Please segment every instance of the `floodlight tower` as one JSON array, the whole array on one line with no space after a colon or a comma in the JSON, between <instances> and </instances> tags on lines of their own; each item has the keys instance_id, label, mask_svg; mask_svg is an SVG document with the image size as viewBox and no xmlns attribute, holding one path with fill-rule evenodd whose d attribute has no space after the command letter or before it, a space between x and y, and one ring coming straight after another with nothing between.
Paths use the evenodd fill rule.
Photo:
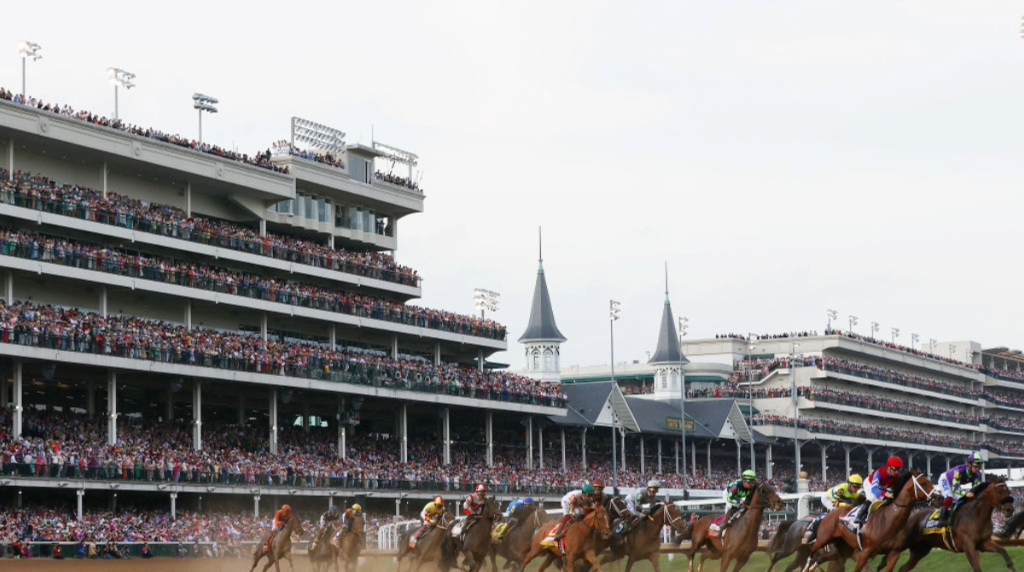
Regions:
<instances>
[{"instance_id":1,"label":"floodlight tower","mask_svg":"<svg viewBox=\"0 0 1024 572\"><path fill-rule=\"evenodd\" d=\"M26 40L22 40L18 42L19 55L22 59L22 94L23 102L27 100L26 85L26 65L27 59L31 57L34 62L42 58L41 50L41 46L35 43Z\"/></svg>"},{"instance_id":2,"label":"floodlight tower","mask_svg":"<svg viewBox=\"0 0 1024 572\"><path fill-rule=\"evenodd\" d=\"M109 81L114 85L115 105L114 116L115 121L119 119L119 95L118 93L119 87L124 87L127 91L136 86L133 82L136 76L132 73L115 67L110 67L108 70Z\"/></svg>"},{"instance_id":3,"label":"floodlight tower","mask_svg":"<svg viewBox=\"0 0 1024 572\"><path fill-rule=\"evenodd\" d=\"M217 113L218 109L214 106L220 102L215 98L199 93L194 93L192 97L194 101L193 107L197 110L199 115L198 122L198 141L201 146L202 143L202 112Z\"/></svg>"},{"instance_id":4,"label":"floodlight tower","mask_svg":"<svg viewBox=\"0 0 1024 572\"><path fill-rule=\"evenodd\" d=\"M497 312L500 308L500 294L497 292L480 288L474 289L474 301L476 309L480 311L481 315L481 319L485 319L485 311Z\"/></svg>"}]
</instances>

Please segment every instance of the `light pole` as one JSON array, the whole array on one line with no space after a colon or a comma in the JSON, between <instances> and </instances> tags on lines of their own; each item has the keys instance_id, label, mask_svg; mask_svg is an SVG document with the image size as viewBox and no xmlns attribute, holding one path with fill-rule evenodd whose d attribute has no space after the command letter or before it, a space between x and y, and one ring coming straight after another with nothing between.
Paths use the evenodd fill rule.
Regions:
<instances>
[{"instance_id":1,"label":"light pole","mask_svg":"<svg viewBox=\"0 0 1024 572\"><path fill-rule=\"evenodd\" d=\"M41 51L41 46L35 43L24 40L18 42L19 55L22 59L22 93L23 103L27 103L26 84L26 60L30 57L35 61L42 58Z\"/></svg>"},{"instance_id":2,"label":"light pole","mask_svg":"<svg viewBox=\"0 0 1024 572\"><path fill-rule=\"evenodd\" d=\"M220 102L215 98L199 93L194 93L192 97L194 101L193 107L198 110L199 118L198 127L199 125L198 141L201 146L202 143L202 112L217 113L218 109L214 106Z\"/></svg>"},{"instance_id":3,"label":"light pole","mask_svg":"<svg viewBox=\"0 0 1024 572\"><path fill-rule=\"evenodd\" d=\"M795 463L795 478L799 478L799 474L801 465L801 455L800 446L798 438L798 400L795 367L800 345L794 342L792 350L790 362L791 388L794 409L793 414L794 441L795 453L794 461Z\"/></svg>"},{"instance_id":4,"label":"light pole","mask_svg":"<svg viewBox=\"0 0 1024 572\"><path fill-rule=\"evenodd\" d=\"M500 294L494 291L478 288L474 289L474 301L476 309L481 312L481 319L485 319L485 311L496 312L500 307Z\"/></svg>"},{"instance_id":5,"label":"light pole","mask_svg":"<svg viewBox=\"0 0 1024 572\"><path fill-rule=\"evenodd\" d=\"M897 343L896 342L896 339L899 337L900 333L900 329L898 328L892 327L894 328L891 328L893 344Z\"/></svg>"},{"instance_id":6,"label":"light pole","mask_svg":"<svg viewBox=\"0 0 1024 572\"><path fill-rule=\"evenodd\" d=\"M935 355L935 347L937 343L937 339L932 338L930 339L929 340L929 353Z\"/></svg>"},{"instance_id":7,"label":"light pole","mask_svg":"<svg viewBox=\"0 0 1024 572\"><path fill-rule=\"evenodd\" d=\"M870 324L871 334L871 338L874 339L879 329L879 323L877 322L871 322Z\"/></svg>"},{"instance_id":8,"label":"light pole","mask_svg":"<svg viewBox=\"0 0 1024 572\"><path fill-rule=\"evenodd\" d=\"M911 334L912 345L912 349L916 350L916 344L919 340L920 339L918 334L914 333Z\"/></svg>"},{"instance_id":9,"label":"light pole","mask_svg":"<svg viewBox=\"0 0 1024 572\"><path fill-rule=\"evenodd\" d=\"M132 73L115 67L111 67L107 69L110 82L114 85L115 105L114 117L115 121L119 119L118 96L119 87L124 87L127 91L136 86L133 82L136 76Z\"/></svg>"},{"instance_id":10,"label":"light pole","mask_svg":"<svg viewBox=\"0 0 1024 572\"><path fill-rule=\"evenodd\" d=\"M827 309L827 318L828 322L827 329L831 331L831 321L838 318L838 311L831 309Z\"/></svg>"},{"instance_id":11,"label":"light pole","mask_svg":"<svg viewBox=\"0 0 1024 572\"><path fill-rule=\"evenodd\" d=\"M685 379L683 356L681 348L682 342L682 338L687 335L688 322L688 318L684 317L678 317L679 329L680 357L679 368L680 366L680 389L681 437L682 475L682 487L684 499L686 498L687 492L686 438L686 433L685 404L686 400Z\"/></svg>"},{"instance_id":12,"label":"light pole","mask_svg":"<svg viewBox=\"0 0 1024 572\"><path fill-rule=\"evenodd\" d=\"M954 355L958 347L954 344L949 344L950 359L953 360L954 358L955 360Z\"/></svg>"},{"instance_id":13,"label":"light pole","mask_svg":"<svg viewBox=\"0 0 1024 572\"><path fill-rule=\"evenodd\" d=\"M849 315L849 333L852 335L854 331L853 329L858 323L858 317L853 315Z\"/></svg>"},{"instance_id":14,"label":"light pole","mask_svg":"<svg viewBox=\"0 0 1024 572\"><path fill-rule=\"evenodd\" d=\"M757 337L756 334L748 333L747 352L747 374L748 396L748 423L751 433L750 446L751 466L752 470L756 465L754 457L754 448L752 414L752 387L753 383L752 376L752 356L753 352L757 347L754 342Z\"/></svg>"},{"instance_id":15,"label":"light pole","mask_svg":"<svg viewBox=\"0 0 1024 572\"><path fill-rule=\"evenodd\" d=\"M610 374L612 385L612 395L615 391L614 354L614 323L619 319L621 311L621 304L614 300L609 300L609 307L610 331L610 351L611 365ZM612 406L612 427L613 431L612 440L613 472L613 494L617 494L617 447L616 442L618 438L616 416L613 404Z\"/></svg>"}]
</instances>

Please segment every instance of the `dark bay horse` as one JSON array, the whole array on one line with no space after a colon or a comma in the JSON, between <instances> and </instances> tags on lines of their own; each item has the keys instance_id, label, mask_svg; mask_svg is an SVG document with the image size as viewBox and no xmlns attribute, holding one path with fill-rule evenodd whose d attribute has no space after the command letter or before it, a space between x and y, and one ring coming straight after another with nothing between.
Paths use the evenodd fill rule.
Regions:
<instances>
[{"instance_id":1,"label":"dark bay horse","mask_svg":"<svg viewBox=\"0 0 1024 572\"><path fill-rule=\"evenodd\" d=\"M292 534L296 533L300 538L305 532L298 517L292 516L285 524L283 528L275 537L271 547L268 551L266 540L253 548L253 561L250 572L254 570L261 559L265 556L269 559L262 571L267 572L271 565L275 566L277 572L281 572L279 563L282 558L287 559L291 570L295 571L291 556Z\"/></svg>"},{"instance_id":2,"label":"dark bay horse","mask_svg":"<svg viewBox=\"0 0 1024 572\"><path fill-rule=\"evenodd\" d=\"M540 528L532 540L530 550L524 559L520 571L532 560L543 553L546 557L538 572L543 572L554 562L561 560L563 572L572 572L572 564L581 558L599 572L603 572L596 558L595 547L597 536L607 540L611 535L606 512L603 507L599 506L585 513L581 521L568 524L560 542L565 550L564 556L559 547L548 547L540 545L556 523L546 524Z\"/></svg>"},{"instance_id":3,"label":"dark bay horse","mask_svg":"<svg viewBox=\"0 0 1024 572\"><path fill-rule=\"evenodd\" d=\"M463 522L463 526L470 526L469 530L464 533L460 551L465 555L464 566L466 572L478 572L489 555L492 572L498 572L495 560L495 553L491 541L491 532L494 522L501 515L498 503L490 497L486 502L479 517L467 516Z\"/></svg>"},{"instance_id":4,"label":"dark bay horse","mask_svg":"<svg viewBox=\"0 0 1024 572\"><path fill-rule=\"evenodd\" d=\"M720 571L727 572L729 564L735 562L733 572L741 570L757 547L759 530L765 508L778 511L784 507L782 500L771 486L765 483L756 483L750 499L750 507L727 529L725 537L711 538L708 535L709 528L719 515L713 514L701 518L694 524L690 550L684 553L689 561L688 571L693 572L693 560L699 552L703 555L698 569L703 572L704 562L708 559L721 559Z\"/></svg>"},{"instance_id":5,"label":"dark bay horse","mask_svg":"<svg viewBox=\"0 0 1024 572\"><path fill-rule=\"evenodd\" d=\"M407 530L401 537L398 549L396 572L401 572L402 561L407 555L412 560L408 568L410 572L417 572L422 564L429 562L437 562L440 570L444 572L455 566L455 544L449 533L450 527L456 520L451 513L446 512L441 517L437 525L423 533L419 539L415 549L409 549L409 539L416 529Z\"/></svg>"},{"instance_id":6,"label":"dark bay horse","mask_svg":"<svg viewBox=\"0 0 1024 572\"><path fill-rule=\"evenodd\" d=\"M930 519L932 510L917 511L910 516L903 530L903 549L910 550L910 560L900 567L899 572L909 572L934 548L964 553L974 572L981 572L979 552L995 552L1002 556L1009 571L1016 572L1012 561L1003 547L992 540L993 527L991 517L996 508L1006 516L1012 515L1014 498L1003 480L979 483L973 490L973 498L966 500L953 514L950 523L952 546L947 546L943 534L924 534L926 522ZM893 550L886 557L886 572L891 572L901 552Z\"/></svg>"},{"instance_id":7,"label":"dark bay horse","mask_svg":"<svg viewBox=\"0 0 1024 572\"><path fill-rule=\"evenodd\" d=\"M345 572L355 572L360 554L365 542L364 519L360 516L354 517L350 529L346 532L343 527L339 532L340 538L340 547L337 552L337 556L341 561L344 566Z\"/></svg>"},{"instance_id":8,"label":"dark bay horse","mask_svg":"<svg viewBox=\"0 0 1024 572\"><path fill-rule=\"evenodd\" d=\"M516 569L521 567L524 559L530 549L532 539L539 528L550 521L551 517L547 513L540 505L536 504L526 508L512 530L507 533L501 542L495 546L496 554L506 559L505 569L513 565Z\"/></svg>"},{"instance_id":9,"label":"dark bay horse","mask_svg":"<svg viewBox=\"0 0 1024 572\"><path fill-rule=\"evenodd\" d=\"M335 528L333 523L327 523L323 529L319 531L313 542L308 546L308 557L314 572L327 571L332 565L337 572L337 555L338 549L329 542L335 533Z\"/></svg>"},{"instance_id":10,"label":"dark bay horse","mask_svg":"<svg viewBox=\"0 0 1024 572\"><path fill-rule=\"evenodd\" d=\"M639 561L649 560L655 572L660 572L661 537L662 529L666 526L671 527L675 535L683 536L692 529L696 516L688 520L683 517L679 509L675 504L667 503L659 506L648 516L635 525L626 535L622 542L611 546L611 552L600 559L602 564L614 561L628 555L625 572L629 572L634 564Z\"/></svg>"},{"instance_id":11,"label":"dark bay horse","mask_svg":"<svg viewBox=\"0 0 1024 572\"><path fill-rule=\"evenodd\" d=\"M775 566L778 562L795 553L796 555L792 562L787 566L784 572L792 572L798 568L804 566L810 554L811 544L803 541L806 531L816 517L812 516L797 520L790 520L781 522L773 537L767 550L769 557L769 567L767 572L773 572ZM843 562L852 555L852 551L844 543L840 544L834 543L828 548L836 548L846 551L845 557L829 562L828 572L844 572ZM849 509L837 509L847 513Z\"/></svg>"},{"instance_id":12,"label":"dark bay horse","mask_svg":"<svg viewBox=\"0 0 1024 572\"><path fill-rule=\"evenodd\" d=\"M898 548L900 534L912 511L915 503L928 501L938 492L917 468L903 473L893 486L896 496L892 502L879 508L870 515L861 532L860 539L838 520L848 512L842 511L832 511L822 521L818 529L816 540L811 548L811 554L802 572L809 572L816 569L821 562L834 559L842 552L834 550L827 552L821 550L834 541L842 541L854 550L853 558L855 563L854 572L860 572L873 555L887 553ZM871 505L864 504L861 510L867 510Z\"/></svg>"}]
</instances>

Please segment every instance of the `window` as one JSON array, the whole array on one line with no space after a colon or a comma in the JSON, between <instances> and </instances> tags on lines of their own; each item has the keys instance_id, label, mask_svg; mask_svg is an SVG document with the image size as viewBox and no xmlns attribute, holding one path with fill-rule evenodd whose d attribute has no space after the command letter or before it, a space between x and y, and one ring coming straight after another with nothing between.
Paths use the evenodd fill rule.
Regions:
<instances>
[{"instance_id":1,"label":"window","mask_svg":"<svg viewBox=\"0 0 1024 572\"><path fill-rule=\"evenodd\" d=\"M553 366L553 356L551 350L545 350L544 355L544 370L548 371L552 370Z\"/></svg>"},{"instance_id":2,"label":"window","mask_svg":"<svg viewBox=\"0 0 1024 572\"><path fill-rule=\"evenodd\" d=\"M667 374L663 372L660 377L661 379L661 389L666 390L664 389L668 389L668 376Z\"/></svg>"},{"instance_id":3,"label":"window","mask_svg":"<svg viewBox=\"0 0 1024 572\"><path fill-rule=\"evenodd\" d=\"M532 367L529 369L536 370L540 370L540 354L538 350L534 350L532 354Z\"/></svg>"}]
</instances>

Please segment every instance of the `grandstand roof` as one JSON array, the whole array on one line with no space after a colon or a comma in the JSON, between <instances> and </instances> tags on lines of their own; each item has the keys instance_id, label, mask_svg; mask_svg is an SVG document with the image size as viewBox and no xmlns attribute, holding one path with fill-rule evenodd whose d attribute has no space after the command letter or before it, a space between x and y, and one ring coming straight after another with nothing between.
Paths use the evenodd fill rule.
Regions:
<instances>
[{"instance_id":1,"label":"grandstand roof","mask_svg":"<svg viewBox=\"0 0 1024 572\"><path fill-rule=\"evenodd\" d=\"M539 341L552 341L563 342L567 340L558 329L556 325L541 258L539 264L529 322L526 330L519 339L518 342Z\"/></svg>"},{"instance_id":2,"label":"grandstand roof","mask_svg":"<svg viewBox=\"0 0 1024 572\"><path fill-rule=\"evenodd\" d=\"M669 428L669 419L680 419L680 411L677 400L676 405L660 401L636 397L627 397L626 400L635 417L639 422L641 432L645 434L666 435L678 437L681 433L679 428ZM687 435L700 438L716 438L720 435L712 430L712 426L719 427L724 426L724 419L717 422L705 423L705 415L699 414L700 420L692 414L689 407L685 419L693 421L693 430Z\"/></svg>"},{"instance_id":3,"label":"grandstand roof","mask_svg":"<svg viewBox=\"0 0 1024 572\"><path fill-rule=\"evenodd\" d=\"M648 362L650 364L685 364L690 362L682 353L667 290L656 350Z\"/></svg>"},{"instance_id":4,"label":"grandstand roof","mask_svg":"<svg viewBox=\"0 0 1024 572\"><path fill-rule=\"evenodd\" d=\"M610 426L610 413L608 409L609 404L618 417L618 421L627 431L638 432L642 430L634 412L616 384L609 382L583 384L562 386L567 399L567 416L548 416L549 420L558 425L591 427L596 426Z\"/></svg>"}]
</instances>

